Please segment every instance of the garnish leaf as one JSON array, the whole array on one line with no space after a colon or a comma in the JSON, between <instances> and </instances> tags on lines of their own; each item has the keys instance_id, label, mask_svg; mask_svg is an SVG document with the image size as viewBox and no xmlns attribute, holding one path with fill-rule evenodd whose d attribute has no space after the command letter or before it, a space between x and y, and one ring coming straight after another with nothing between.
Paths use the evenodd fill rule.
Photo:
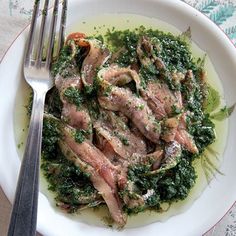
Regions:
<instances>
[{"instance_id":1,"label":"garnish leaf","mask_svg":"<svg viewBox=\"0 0 236 236\"><path fill-rule=\"evenodd\" d=\"M191 42L191 29L192 28L188 27L189 28L180 35L180 39L181 39L188 44L192 43Z\"/></svg>"},{"instance_id":2,"label":"garnish leaf","mask_svg":"<svg viewBox=\"0 0 236 236\"><path fill-rule=\"evenodd\" d=\"M197 62L196 62L199 68L203 69L205 65L207 54L203 54L205 55L201 58L198 58Z\"/></svg>"},{"instance_id":3,"label":"garnish leaf","mask_svg":"<svg viewBox=\"0 0 236 236\"><path fill-rule=\"evenodd\" d=\"M231 115L234 110L236 104L231 105L233 106L228 107L226 106L219 111L211 115L210 118L211 118L215 120L221 121L227 118Z\"/></svg>"},{"instance_id":4,"label":"garnish leaf","mask_svg":"<svg viewBox=\"0 0 236 236\"><path fill-rule=\"evenodd\" d=\"M225 174L221 172L218 168L216 164L212 161L208 155L203 154L200 158L201 158L201 165L205 175L208 185L209 185L212 178L212 177L216 177L216 172L221 175L223 175Z\"/></svg>"},{"instance_id":5,"label":"garnish leaf","mask_svg":"<svg viewBox=\"0 0 236 236\"><path fill-rule=\"evenodd\" d=\"M217 91L209 85L207 87L207 96L204 103L204 109L205 113L210 113L217 109L219 107L220 103L220 96L218 92L219 91Z\"/></svg>"}]
</instances>

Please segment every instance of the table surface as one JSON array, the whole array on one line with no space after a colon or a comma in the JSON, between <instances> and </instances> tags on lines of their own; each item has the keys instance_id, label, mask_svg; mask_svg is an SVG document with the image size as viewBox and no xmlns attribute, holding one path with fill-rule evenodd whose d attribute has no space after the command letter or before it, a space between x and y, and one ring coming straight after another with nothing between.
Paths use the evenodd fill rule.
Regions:
<instances>
[{"instance_id":1,"label":"table surface","mask_svg":"<svg viewBox=\"0 0 236 236\"><path fill-rule=\"evenodd\" d=\"M30 19L32 12L32 0L0 0L0 33L1 37L0 44L0 58L2 58L5 52L17 35L28 23ZM213 21L220 26L233 42L236 46L236 0L186 0L184 1L197 9L209 17ZM233 206L222 220L205 235L207 236L236 236L236 206ZM7 229L10 216L11 206L0 186L0 236L3 236L7 235Z\"/></svg>"}]
</instances>

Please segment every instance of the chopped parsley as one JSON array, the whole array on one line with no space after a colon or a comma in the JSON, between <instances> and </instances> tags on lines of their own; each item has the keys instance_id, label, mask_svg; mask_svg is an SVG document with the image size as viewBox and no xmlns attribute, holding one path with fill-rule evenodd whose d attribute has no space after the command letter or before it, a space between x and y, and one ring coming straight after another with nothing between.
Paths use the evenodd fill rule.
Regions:
<instances>
[{"instance_id":1,"label":"chopped parsley","mask_svg":"<svg viewBox=\"0 0 236 236\"><path fill-rule=\"evenodd\" d=\"M83 102L83 96L81 94L80 90L74 87L68 87L64 92L64 96L70 103L74 104L78 107L80 107Z\"/></svg>"}]
</instances>

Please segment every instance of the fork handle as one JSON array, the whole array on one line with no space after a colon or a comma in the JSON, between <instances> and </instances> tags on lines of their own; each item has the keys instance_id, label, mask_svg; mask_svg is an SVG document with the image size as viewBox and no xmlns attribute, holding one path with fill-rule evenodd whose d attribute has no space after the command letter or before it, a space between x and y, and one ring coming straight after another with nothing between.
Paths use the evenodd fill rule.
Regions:
<instances>
[{"instance_id":1,"label":"fork handle","mask_svg":"<svg viewBox=\"0 0 236 236\"><path fill-rule=\"evenodd\" d=\"M39 167L41 151L42 127L43 121L43 117L45 97L46 92L42 90L40 91L34 91L34 95L33 102L30 124L26 146L25 151L21 165L15 196L13 207L11 215L10 224L8 230L8 236L33 236L36 234L37 214L39 182Z\"/></svg>"}]
</instances>

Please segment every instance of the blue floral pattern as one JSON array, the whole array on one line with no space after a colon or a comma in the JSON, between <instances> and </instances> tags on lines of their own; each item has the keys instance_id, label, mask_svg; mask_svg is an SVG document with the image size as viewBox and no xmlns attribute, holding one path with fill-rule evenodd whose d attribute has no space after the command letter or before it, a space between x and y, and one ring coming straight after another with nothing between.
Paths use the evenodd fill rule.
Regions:
<instances>
[{"instance_id":1,"label":"blue floral pattern","mask_svg":"<svg viewBox=\"0 0 236 236\"><path fill-rule=\"evenodd\" d=\"M233 42L236 46L236 1L228 0L182 0L185 2L196 8L196 9L200 11L210 18L215 23L222 28L222 29L229 37Z\"/></svg>"},{"instance_id":2,"label":"blue floral pattern","mask_svg":"<svg viewBox=\"0 0 236 236\"><path fill-rule=\"evenodd\" d=\"M182 0L182 1L187 3L203 13L207 16L214 22L222 28L223 30L229 37L233 42L236 46L236 0ZM32 1L28 0L8 0L9 8L9 14L12 15L20 15L29 19L32 13Z\"/></svg>"}]
</instances>

